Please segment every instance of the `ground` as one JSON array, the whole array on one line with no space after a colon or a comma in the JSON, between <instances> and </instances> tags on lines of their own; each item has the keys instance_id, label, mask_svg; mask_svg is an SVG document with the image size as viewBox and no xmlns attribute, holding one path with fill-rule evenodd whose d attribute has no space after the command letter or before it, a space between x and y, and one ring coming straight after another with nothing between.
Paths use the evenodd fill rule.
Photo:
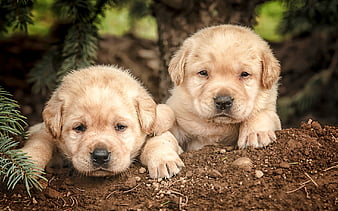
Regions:
<instances>
[{"instance_id":1,"label":"ground","mask_svg":"<svg viewBox=\"0 0 338 211\"><path fill-rule=\"evenodd\" d=\"M6 191L2 184L0 194L0 210L140 210L206 210L227 209L246 210L250 209L257 210L336 210L338 206L338 162L337 158L338 144L338 128L331 126L321 126L318 122L310 120L297 128L285 129L277 132L278 141L263 149L248 149L240 150L229 147L215 146L208 146L198 151L186 152L181 155L185 165L181 172L171 179L157 180L150 179L143 166L136 161L128 171L118 176L106 178L94 178L82 176L68 168L58 170L52 169L47 169L48 182L44 183L44 191L33 190L31 198L24 190L23 184L11 191ZM239 158L247 158L253 165L236 165L232 163Z\"/></svg>"},{"instance_id":2,"label":"ground","mask_svg":"<svg viewBox=\"0 0 338 211\"><path fill-rule=\"evenodd\" d=\"M43 191L32 190L32 197L28 196L23 185L19 185L13 190L7 190L4 183L0 184L0 210L160 210L215 210L219 209L226 210L263 210L337 210L338 204L337 156L338 142L337 112L333 109L329 109L322 103L311 111L294 118L291 123L283 122L283 130L277 132L277 141L263 149L249 149L239 150L231 147L209 146L195 152L186 152L181 155L185 165L181 172L171 179L159 180L150 179L144 167L137 161L123 174L107 178L93 178L80 175L71 168L57 169L47 169L46 177L49 181L43 183ZM0 82L19 102L22 112L27 118L30 125L41 121L41 111L49 95L34 94L30 92L32 86L27 83L27 74L32 67L35 61L39 59L50 43L49 39L18 37L14 37L0 43L0 59L1 69ZM107 37L100 42L99 63L117 64L132 69L134 74L144 82L146 87L152 92L157 86L156 78L159 54L155 42L140 40L129 36L121 38ZM311 75L323 67L315 68L303 65L316 60L318 54L311 43L302 41L302 45L294 45L272 46L276 51L276 55L282 63L283 75L280 88L280 96L292 93L301 88ZM233 162L240 158L246 158L253 165L237 166ZM303 71L298 71L301 67L311 71L304 75ZM299 49L312 55L301 53L294 49ZM304 46L313 47L310 52ZM307 118L312 118L321 122L313 121Z\"/></svg>"}]
</instances>

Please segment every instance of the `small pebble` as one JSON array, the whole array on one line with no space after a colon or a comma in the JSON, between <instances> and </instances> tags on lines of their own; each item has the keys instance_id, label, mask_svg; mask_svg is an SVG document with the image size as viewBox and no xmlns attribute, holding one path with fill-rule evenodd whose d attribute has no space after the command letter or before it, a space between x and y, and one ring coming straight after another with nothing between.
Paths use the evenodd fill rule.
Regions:
<instances>
[{"instance_id":1,"label":"small pebble","mask_svg":"<svg viewBox=\"0 0 338 211\"><path fill-rule=\"evenodd\" d=\"M141 181L141 177L136 176L135 179L137 182Z\"/></svg>"},{"instance_id":2,"label":"small pebble","mask_svg":"<svg viewBox=\"0 0 338 211\"><path fill-rule=\"evenodd\" d=\"M139 170L139 173L142 174L146 173L146 169L143 167L142 166Z\"/></svg>"},{"instance_id":3,"label":"small pebble","mask_svg":"<svg viewBox=\"0 0 338 211\"><path fill-rule=\"evenodd\" d=\"M44 190L44 195L45 193L46 197L51 198L62 198L62 194L56 190L51 188L49 188L47 187L45 191Z\"/></svg>"},{"instance_id":4,"label":"small pebble","mask_svg":"<svg viewBox=\"0 0 338 211\"><path fill-rule=\"evenodd\" d=\"M286 162L281 162L280 165L280 167L285 168L290 168L290 164Z\"/></svg>"},{"instance_id":5,"label":"small pebble","mask_svg":"<svg viewBox=\"0 0 338 211\"><path fill-rule=\"evenodd\" d=\"M264 173L260 170L255 170L255 174L256 178L260 178L263 177Z\"/></svg>"},{"instance_id":6,"label":"small pebble","mask_svg":"<svg viewBox=\"0 0 338 211\"><path fill-rule=\"evenodd\" d=\"M32 200L33 205L34 204L38 204L37 200L33 197Z\"/></svg>"},{"instance_id":7,"label":"small pebble","mask_svg":"<svg viewBox=\"0 0 338 211\"><path fill-rule=\"evenodd\" d=\"M280 175L284 172L283 171L282 169L278 169L274 172L277 172L275 173Z\"/></svg>"},{"instance_id":8,"label":"small pebble","mask_svg":"<svg viewBox=\"0 0 338 211\"><path fill-rule=\"evenodd\" d=\"M215 178L222 177L222 174L218 171L219 170L214 169L210 170L210 172L208 174L209 177Z\"/></svg>"},{"instance_id":9,"label":"small pebble","mask_svg":"<svg viewBox=\"0 0 338 211\"><path fill-rule=\"evenodd\" d=\"M232 151L235 149L235 146L227 146L225 147L226 151L229 151L227 152Z\"/></svg>"},{"instance_id":10,"label":"small pebble","mask_svg":"<svg viewBox=\"0 0 338 211\"><path fill-rule=\"evenodd\" d=\"M246 157L242 157L237 159L231 164L245 170L249 171L251 170L253 165L251 159L250 159Z\"/></svg>"},{"instance_id":11,"label":"small pebble","mask_svg":"<svg viewBox=\"0 0 338 211\"><path fill-rule=\"evenodd\" d=\"M222 149L218 152L220 152L220 154L225 154L226 153L226 149Z\"/></svg>"}]
</instances>

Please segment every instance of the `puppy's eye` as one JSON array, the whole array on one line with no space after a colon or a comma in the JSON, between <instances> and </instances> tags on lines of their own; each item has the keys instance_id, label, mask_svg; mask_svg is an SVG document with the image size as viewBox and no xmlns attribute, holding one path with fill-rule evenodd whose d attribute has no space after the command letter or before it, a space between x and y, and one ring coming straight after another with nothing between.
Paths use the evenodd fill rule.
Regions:
<instances>
[{"instance_id":1,"label":"puppy's eye","mask_svg":"<svg viewBox=\"0 0 338 211\"><path fill-rule=\"evenodd\" d=\"M73 128L74 131L79 132L83 132L88 128L83 124L81 124Z\"/></svg>"},{"instance_id":2,"label":"puppy's eye","mask_svg":"<svg viewBox=\"0 0 338 211\"><path fill-rule=\"evenodd\" d=\"M115 130L118 131L122 132L125 131L127 128L128 127L119 123L117 125L116 123Z\"/></svg>"},{"instance_id":3,"label":"puppy's eye","mask_svg":"<svg viewBox=\"0 0 338 211\"><path fill-rule=\"evenodd\" d=\"M247 72L242 72L240 76L243 78L245 78L251 75Z\"/></svg>"},{"instance_id":4,"label":"puppy's eye","mask_svg":"<svg viewBox=\"0 0 338 211\"><path fill-rule=\"evenodd\" d=\"M203 71L198 72L199 75L205 77L209 76L208 75L208 71L206 70L201 70Z\"/></svg>"}]
</instances>

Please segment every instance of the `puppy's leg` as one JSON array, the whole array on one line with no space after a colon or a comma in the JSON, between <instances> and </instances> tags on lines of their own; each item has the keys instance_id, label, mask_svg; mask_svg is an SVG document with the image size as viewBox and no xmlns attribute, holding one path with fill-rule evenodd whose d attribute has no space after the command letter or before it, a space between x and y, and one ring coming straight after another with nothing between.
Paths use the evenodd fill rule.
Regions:
<instances>
[{"instance_id":1,"label":"puppy's leg","mask_svg":"<svg viewBox=\"0 0 338 211\"><path fill-rule=\"evenodd\" d=\"M156 107L156 118L154 124L153 131L155 135L160 135L165 132L172 128L174 124L175 120L175 114L171 108L168 105L164 104L158 104Z\"/></svg>"},{"instance_id":2,"label":"puppy's leg","mask_svg":"<svg viewBox=\"0 0 338 211\"><path fill-rule=\"evenodd\" d=\"M177 141L173 135L169 131L157 136L148 139L142 151L141 156L141 162L148 167L149 173L151 178L169 178L178 173L184 165L184 164L178 155L183 151L179 146Z\"/></svg>"},{"instance_id":3,"label":"puppy's leg","mask_svg":"<svg viewBox=\"0 0 338 211\"><path fill-rule=\"evenodd\" d=\"M281 125L280 120L276 112L272 111L263 111L246 121L241 124L239 132L238 147L242 149L251 146L256 148L258 147L262 147L266 146L272 142L276 140L275 130L281 130Z\"/></svg>"},{"instance_id":4,"label":"puppy's leg","mask_svg":"<svg viewBox=\"0 0 338 211\"><path fill-rule=\"evenodd\" d=\"M39 168L44 169L50 160L51 160L54 148L54 145L53 140L50 134L45 130L44 123L41 123L34 126L29 129L29 138L22 149L21 148L22 151L27 153L27 155L31 157L31 159Z\"/></svg>"}]
</instances>

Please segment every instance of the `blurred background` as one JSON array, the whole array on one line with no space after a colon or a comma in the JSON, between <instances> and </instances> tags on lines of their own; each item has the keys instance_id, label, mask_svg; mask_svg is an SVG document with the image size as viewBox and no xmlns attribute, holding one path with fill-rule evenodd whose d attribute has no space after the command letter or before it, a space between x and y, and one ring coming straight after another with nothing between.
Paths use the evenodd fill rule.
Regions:
<instances>
[{"instance_id":1,"label":"blurred background","mask_svg":"<svg viewBox=\"0 0 338 211\"><path fill-rule=\"evenodd\" d=\"M294 127L311 118L324 124L337 125L338 105L338 0L317 1L313 0L281 0L277 1L255 0L89 0L76 0L72 1L62 0L0 0L0 86L11 93L20 106L23 115L27 117L30 125L41 121L41 112L52 91L68 71L94 64L115 64L132 70L133 74L142 80L157 102L164 102L172 85L166 70L170 58L180 45L184 39L199 29L208 26L227 23L245 25L251 27L270 44L276 56L281 61L282 71L279 90L278 111L281 117L283 128Z\"/></svg>"}]
</instances>

